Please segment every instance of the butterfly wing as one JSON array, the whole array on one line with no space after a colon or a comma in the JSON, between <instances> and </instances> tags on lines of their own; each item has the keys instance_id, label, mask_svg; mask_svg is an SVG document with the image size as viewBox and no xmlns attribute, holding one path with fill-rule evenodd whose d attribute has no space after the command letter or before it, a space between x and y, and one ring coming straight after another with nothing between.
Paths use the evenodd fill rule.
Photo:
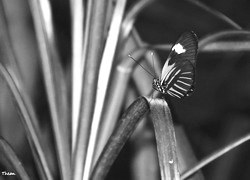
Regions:
<instances>
[{"instance_id":1,"label":"butterfly wing","mask_svg":"<svg viewBox=\"0 0 250 180\"><path fill-rule=\"evenodd\" d=\"M179 98L190 95L193 91L195 80L195 75L196 59L198 48L198 42L197 37L194 32L184 32L172 47L169 55L164 65L161 76L161 85L165 87L166 88L166 92L172 96L178 97Z\"/></svg>"}]
</instances>

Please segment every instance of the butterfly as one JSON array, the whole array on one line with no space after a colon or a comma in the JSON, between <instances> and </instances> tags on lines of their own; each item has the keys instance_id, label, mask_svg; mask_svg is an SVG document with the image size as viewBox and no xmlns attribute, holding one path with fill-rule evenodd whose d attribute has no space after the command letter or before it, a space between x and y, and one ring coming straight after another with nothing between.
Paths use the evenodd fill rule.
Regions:
<instances>
[{"instance_id":1,"label":"butterfly","mask_svg":"<svg viewBox=\"0 0 250 180\"><path fill-rule=\"evenodd\" d=\"M163 67L161 75L159 78L154 78L152 84L154 89L158 91L163 94L168 94L173 97L182 98L188 96L192 94L194 90L195 78L195 72L197 55L198 47L198 40L196 34L191 31L189 32L184 32L172 47L169 55Z\"/></svg>"}]
</instances>

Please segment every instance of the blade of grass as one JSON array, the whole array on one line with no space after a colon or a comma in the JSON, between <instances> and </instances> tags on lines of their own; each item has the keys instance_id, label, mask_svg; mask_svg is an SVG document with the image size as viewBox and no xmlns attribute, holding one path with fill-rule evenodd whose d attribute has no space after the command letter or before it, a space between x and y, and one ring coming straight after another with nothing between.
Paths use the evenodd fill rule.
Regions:
<instances>
[{"instance_id":1,"label":"blade of grass","mask_svg":"<svg viewBox=\"0 0 250 180\"><path fill-rule=\"evenodd\" d=\"M79 122L75 149L73 163L74 168L73 179L76 180L80 180L85 173L87 173L86 168L89 167L85 165L86 155L87 149L88 147L89 137L93 115L93 110L95 105L96 97L97 82L98 78L98 72L101 62L104 43L105 38L103 33L105 25L106 14L107 6L107 1L102 1L94 0L88 4L86 28L84 37L85 39L83 52L85 56L83 57L84 67L82 87L82 94L80 107Z\"/></svg>"},{"instance_id":2,"label":"blade of grass","mask_svg":"<svg viewBox=\"0 0 250 180\"><path fill-rule=\"evenodd\" d=\"M16 154L11 147L4 139L0 137L0 152L1 156L2 156L10 163L13 168L15 172L21 180L30 180L30 179L27 173L22 165L22 164L18 158Z\"/></svg>"},{"instance_id":3,"label":"blade of grass","mask_svg":"<svg viewBox=\"0 0 250 180\"><path fill-rule=\"evenodd\" d=\"M231 36L235 36L244 35L248 36L250 35L250 31L244 30L228 30L226 31L222 31L211 34L203 38L199 41L199 49L203 49L204 47L205 46L212 42L216 41L221 38L227 38Z\"/></svg>"},{"instance_id":4,"label":"blade of grass","mask_svg":"<svg viewBox=\"0 0 250 180\"><path fill-rule=\"evenodd\" d=\"M239 25L231 19L224 14L219 11L216 10L206 5L200 1L196 0L186 0L189 2L203 9L213 15L219 19L220 19L236 29L240 30L242 29L240 25Z\"/></svg>"},{"instance_id":5,"label":"blade of grass","mask_svg":"<svg viewBox=\"0 0 250 180\"><path fill-rule=\"evenodd\" d=\"M123 15L125 10L126 0L119 0L117 2L111 22L110 29L107 40L105 45L100 67L98 79L97 90L97 96L94 109L93 121L91 127L90 135L87 152L83 178L84 180L88 180L91 169L93 165L93 160L94 156L95 148L97 141L96 142L99 126L100 126L101 116L104 106L105 106L104 101L107 93L107 89L109 81L114 58L119 36L121 23L122 21Z\"/></svg>"},{"instance_id":6,"label":"blade of grass","mask_svg":"<svg viewBox=\"0 0 250 180\"><path fill-rule=\"evenodd\" d=\"M68 105L68 92L66 83L66 79L64 70L63 70L58 51L55 37L54 30L52 15L50 3L48 0L44 1L45 0L39 0L40 4L42 19L42 23L44 28L46 44L50 52L51 58L51 63L50 68L52 73L51 77L55 78L49 83L54 83L54 87L55 95L50 95L55 97L56 106L57 108L57 112L59 119L59 124L62 127L61 132L64 139L65 137L63 144L65 145L65 149L62 151L65 151L65 155L69 154L70 128L68 128L70 124L69 118L70 112ZM66 159L69 157L65 156L64 158ZM49 66L48 65L47 70L49 70Z\"/></svg>"},{"instance_id":7,"label":"blade of grass","mask_svg":"<svg viewBox=\"0 0 250 180\"><path fill-rule=\"evenodd\" d=\"M178 167L178 163L176 146L176 142L174 126L173 125L171 113L169 108L168 105L164 99L151 99L150 102L151 115L154 126L155 133L157 146L158 156L160 166L161 178L163 180L179 180L180 176Z\"/></svg>"},{"instance_id":8,"label":"blade of grass","mask_svg":"<svg viewBox=\"0 0 250 180\"><path fill-rule=\"evenodd\" d=\"M18 108L20 112L22 123L24 127L26 134L28 140L34 157L35 162L37 166L39 172L44 178L45 179L51 180L53 179L51 173L46 157L42 148L40 134L41 136L41 133L38 127L38 120L36 116L35 112L31 105L31 103L28 97L23 90L17 79L11 71L7 70L1 63L0 65L0 72L2 77L3 77L7 84L12 94L14 102L16 103Z\"/></svg>"},{"instance_id":9,"label":"blade of grass","mask_svg":"<svg viewBox=\"0 0 250 180\"><path fill-rule=\"evenodd\" d=\"M15 72L21 76L20 79L22 79L22 76L20 71L18 62L15 55L13 47L11 42L12 42L11 40L9 28L5 11L4 2L2 1L0 1L0 27L1 27L0 31L0 35L1 43L5 44L2 47L1 45L1 49L3 49L1 52L3 55L4 53L7 58L0 59L2 61L5 59L6 59L6 61L2 63L7 64L9 64Z\"/></svg>"},{"instance_id":10,"label":"blade of grass","mask_svg":"<svg viewBox=\"0 0 250 180\"><path fill-rule=\"evenodd\" d=\"M74 115L77 119L74 126L74 124L72 124L73 129L76 125L76 138L73 142L72 161L73 174L72 175L73 180L80 180L83 174L83 171L85 159L88 140L89 134L88 128L90 123L90 115L91 117L90 110L89 110L85 112L81 112L81 105L83 97L84 96L86 96L88 92L84 91L83 86L87 73L85 73L85 67L87 63L87 61L89 61L87 57L87 51L89 47L90 35L89 36L91 29L91 22L93 10L92 10L94 2L95 1L87 1L86 3L84 16L85 14L86 18L86 21L84 18L83 29L83 39L82 60L82 65L80 68L81 77L79 77L80 82L79 87L80 94L79 105L79 109L76 115ZM84 117L87 121L82 122ZM72 110L72 112L77 111L77 108L76 110ZM85 85L88 86L88 85L85 81ZM87 115L83 117L82 118L83 114Z\"/></svg>"},{"instance_id":11,"label":"blade of grass","mask_svg":"<svg viewBox=\"0 0 250 180\"><path fill-rule=\"evenodd\" d=\"M191 168L183 173L181 176L181 180L183 180L189 177L195 173L203 167L207 165L211 162L215 160L223 155L228 152L242 144L249 140L250 140L250 133L249 133L245 135L236 140L224 147L216 151L210 155L204 158L199 162Z\"/></svg>"},{"instance_id":12,"label":"blade of grass","mask_svg":"<svg viewBox=\"0 0 250 180\"><path fill-rule=\"evenodd\" d=\"M69 112L67 106L67 95L66 84L62 68L59 59L58 51L57 51L55 43L54 31L52 21L52 14L50 5L49 1L45 0L29 0L30 5L36 32L37 39L42 62L42 67L50 110L51 115L52 119L53 131L55 139L59 168L61 174L61 178L65 180L70 179L71 168L70 167L70 138L69 133L68 122Z\"/></svg>"},{"instance_id":13,"label":"blade of grass","mask_svg":"<svg viewBox=\"0 0 250 180\"><path fill-rule=\"evenodd\" d=\"M72 164L73 172L72 176L73 180L79 180L82 178L85 160L86 158L86 152L89 134L89 129L91 118L91 112L89 109L84 112L81 112L81 107L84 102L83 100L84 96L88 97L89 94L91 98L93 98L91 93L86 90L84 92L84 80L85 82L85 86L88 86L85 79L89 78L91 77L85 77L90 73L86 73L84 72L89 70L86 67L87 64L89 60L87 57L87 51L89 47L90 36L92 17L93 10L92 10L94 2L95 1L87 1L86 4L86 12L85 10L86 19L85 23L83 25L83 39L82 60L82 66L80 67L81 71L81 77L79 77L80 82L79 87L80 95L79 104L79 108L78 113L74 115L77 119L74 126L72 123L73 129L76 125L76 138L73 142L73 150L72 155L73 153ZM91 85L93 86L92 84L96 82L92 82ZM94 66L93 69L97 69ZM78 109L74 110L72 111L77 111L77 110ZM77 94L74 95L77 96ZM82 120L85 119L87 120Z\"/></svg>"},{"instance_id":14,"label":"blade of grass","mask_svg":"<svg viewBox=\"0 0 250 180\"><path fill-rule=\"evenodd\" d=\"M113 75L112 74L112 78L108 94L109 94L105 104L109 104L109 106L106 106L103 113L102 118L102 126L99 128L96 148L94 160L93 164L94 163L95 164L104 147L107 142L107 141L110 136L119 116L123 103L126 93L129 81L133 71L137 64L132 61L128 56L121 61L115 69L115 71ZM135 52L131 55L137 59L141 59L140 57L144 55L146 51L146 49L140 49Z\"/></svg>"},{"instance_id":15,"label":"blade of grass","mask_svg":"<svg viewBox=\"0 0 250 180\"><path fill-rule=\"evenodd\" d=\"M79 81L81 81L79 84L80 97L79 98L79 108L78 110L76 109L72 111L79 111L73 116L78 119L76 119L75 126L73 123L73 127L76 126L76 135L75 139L73 143L76 144L76 141L78 141L78 134L80 129L81 120L82 118L80 117L81 113L81 100L84 93L83 92L83 84L85 76L84 70L88 60L87 54L90 42L90 36L92 20L93 7L94 1L87 1L86 3L84 17L83 27L83 45L82 54L81 65L79 68L81 75L82 76L78 77ZM82 162L78 160L79 161L74 161L74 160L76 156L81 157L85 156L86 153L86 149L88 137L88 133L86 132L87 135L83 141L82 139L84 146L82 147L85 147L82 152L81 155L76 155L76 145L73 145L73 169L74 171L73 176L78 173L80 176L81 170L81 168L74 168L77 167L81 167L75 164L77 163L82 164L83 164L85 160L83 159L86 157L83 158ZM86 124L85 129L89 126ZM80 173L75 172L79 170ZM74 95L77 96L77 94Z\"/></svg>"},{"instance_id":16,"label":"blade of grass","mask_svg":"<svg viewBox=\"0 0 250 180\"><path fill-rule=\"evenodd\" d=\"M71 17L72 25L71 23L72 35L72 96L71 94L72 100L72 114L71 118L72 124L72 140L71 149L72 153L74 152L76 139L79 114L80 102L81 96L82 82L83 64L82 60L83 40L83 36L84 30L83 26L84 18L84 4L82 0L71 0Z\"/></svg>"},{"instance_id":17,"label":"blade of grass","mask_svg":"<svg viewBox=\"0 0 250 180\"><path fill-rule=\"evenodd\" d=\"M129 36L133 28L135 22L137 18L137 17L144 9L145 8L153 2L155 1L153 0L141 0L143 1L139 1L134 5L132 7L128 12L126 15L122 24L121 32L120 37L120 43L125 43L125 42Z\"/></svg>"},{"instance_id":18,"label":"blade of grass","mask_svg":"<svg viewBox=\"0 0 250 180\"><path fill-rule=\"evenodd\" d=\"M218 52L233 52L250 51L250 41L236 41L228 42L230 41L225 42L221 41L222 42L212 42L206 45L202 50L204 52L213 52L211 53Z\"/></svg>"},{"instance_id":19,"label":"blade of grass","mask_svg":"<svg viewBox=\"0 0 250 180\"><path fill-rule=\"evenodd\" d=\"M145 45L141 40L137 33L133 29L132 34L126 43L129 45L125 45L128 49L123 50L120 56L125 55L125 56L117 66L115 69L114 75L112 77L111 84L109 89L109 93L106 103L110 105L105 107L102 117L102 125L99 130L98 139L98 143L96 147L96 151L95 155L94 164L95 164L107 141L110 136L115 124L116 124L123 102L123 100L126 94L128 84L131 76L134 69L138 64L142 58L145 55L146 60L151 61L153 56L148 57L146 52L149 50L142 48L137 48ZM139 61L137 63L132 60L127 56L133 49L137 49L132 52L131 56Z\"/></svg>"},{"instance_id":20,"label":"blade of grass","mask_svg":"<svg viewBox=\"0 0 250 180\"><path fill-rule=\"evenodd\" d=\"M197 163L197 158L196 158L191 146L187 137L187 135L184 130L183 126L177 125L175 128L177 144L177 150L179 165L180 172L184 172L185 171L194 164ZM201 171L200 171L197 173L191 178L188 180L204 180L204 177Z\"/></svg>"},{"instance_id":21,"label":"blade of grass","mask_svg":"<svg viewBox=\"0 0 250 180\"><path fill-rule=\"evenodd\" d=\"M103 151L94 168L91 174L90 180L100 180L104 179L108 172L111 166L117 157L122 148L126 142L133 132L136 127L136 126L145 114L149 109L148 103L146 99L143 97L139 97L138 99L133 102L123 115L117 126L111 136Z\"/></svg>"},{"instance_id":22,"label":"blade of grass","mask_svg":"<svg viewBox=\"0 0 250 180\"><path fill-rule=\"evenodd\" d=\"M132 172L132 179L135 180L154 180L159 179L159 169L157 153L153 128L148 116L147 115L140 123L131 137L132 139L130 142L133 148L131 168L130 168Z\"/></svg>"},{"instance_id":23,"label":"blade of grass","mask_svg":"<svg viewBox=\"0 0 250 180\"><path fill-rule=\"evenodd\" d=\"M110 136L119 116L120 110L122 106L124 97L126 92L128 83L132 72L135 66L139 65L132 60L127 58L129 53L130 55L139 61L146 53L147 49L143 48L137 48L145 45L144 44L139 36L136 31L137 30L132 30L132 34L126 42L125 49L119 52L118 56L122 59L116 67L114 74L111 78L110 83L110 87L109 87L107 99L105 103L110 105L105 107L102 116L102 124L99 129L98 136L98 142L97 142L95 155L93 163L95 164L107 141ZM148 58L146 55L146 60L151 61L153 57Z\"/></svg>"}]
</instances>

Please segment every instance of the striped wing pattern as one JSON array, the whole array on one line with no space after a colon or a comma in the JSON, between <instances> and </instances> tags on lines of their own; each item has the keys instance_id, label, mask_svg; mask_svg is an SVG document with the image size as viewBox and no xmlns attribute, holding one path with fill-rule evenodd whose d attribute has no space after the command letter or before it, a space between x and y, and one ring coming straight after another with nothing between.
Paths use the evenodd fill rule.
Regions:
<instances>
[{"instance_id":1,"label":"striped wing pattern","mask_svg":"<svg viewBox=\"0 0 250 180\"><path fill-rule=\"evenodd\" d=\"M191 95L193 91L194 85L195 73L194 68L191 63L187 61L187 62L182 65L181 67L179 66L175 67L173 71L171 72L170 73L169 78L161 82L163 83L162 86L165 87L165 92L174 97L182 98L183 97Z\"/></svg>"},{"instance_id":2,"label":"striped wing pattern","mask_svg":"<svg viewBox=\"0 0 250 180\"><path fill-rule=\"evenodd\" d=\"M157 82L157 86L153 86L157 90L164 94L168 94L174 97L180 98L191 95L193 91L194 87L195 79L195 75L196 59L198 48L198 41L196 36L194 32L184 32L180 37L171 49L170 53L164 65L162 72L161 77Z\"/></svg>"}]
</instances>

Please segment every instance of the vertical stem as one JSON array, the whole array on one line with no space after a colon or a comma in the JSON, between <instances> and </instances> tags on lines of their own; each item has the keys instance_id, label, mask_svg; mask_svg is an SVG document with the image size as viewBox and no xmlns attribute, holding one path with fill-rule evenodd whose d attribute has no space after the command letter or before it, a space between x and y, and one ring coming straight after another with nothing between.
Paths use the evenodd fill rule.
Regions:
<instances>
[{"instance_id":1,"label":"vertical stem","mask_svg":"<svg viewBox=\"0 0 250 180\"><path fill-rule=\"evenodd\" d=\"M96 143L97 143L97 137L98 131L100 124L102 112L104 107L104 103L107 92L107 89L109 81L114 58L115 52L117 46L119 34L120 32L120 28L126 3L126 0L119 0L121 1L117 1L117 3L112 19L109 33L104 50L99 73L98 84L96 103L95 105L94 112L93 120L91 128L91 132L88 146L87 155L84 172L85 174L83 178L85 180L87 180L89 176L93 162L94 155Z\"/></svg>"},{"instance_id":2,"label":"vertical stem","mask_svg":"<svg viewBox=\"0 0 250 180\"><path fill-rule=\"evenodd\" d=\"M79 114L80 102L81 96L82 82L83 64L82 60L83 60L82 56L83 46L83 35L84 31L83 27L84 19L84 7L83 0L71 0L71 5L72 33L72 96L71 94L72 100L72 114L71 118L72 124L72 141L71 148L72 152L74 152L76 139L78 122Z\"/></svg>"},{"instance_id":3,"label":"vertical stem","mask_svg":"<svg viewBox=\"0 0 250 180\"><path fill-rule=\"evenodd\" d=\"M90 132L91 125L93 117L93 113L96 99L96 94L98 74L102 55L105 37L103 31L104 31L106 15L107 3L106 1L92 0L94 1L88 1L87 18L84 38L83 57L84 68L82 86L82 95L80 104L79 121L76 143L73 160L73 164L74 168L73 179L78 180L82 179L83 174L85 170L84 170L86 155L88 144Z\"/></svg>"},{"instance_id":4,"label":"vertical stem","mask_svg":"<svg viewBox=\"0 0 250 180\"><path fill-rule=\"evenodd\" d=\"M53 131L55 138L56 147L58 159L59 169L61 174L61 178L64 180L70 179L71 168L70 167L70 153L69 132L67 124L69 115L67 105L68 105L66 97L67 93L64 75L60 62L58 53L55 42L54 31L52 20L52 14L50 5L49 1L45 0L30 0L29 2L34 23L38 42L38 45L42 61L42 67L50 110L51 115L52 119Z\"/></svg>"}]
</instances>

